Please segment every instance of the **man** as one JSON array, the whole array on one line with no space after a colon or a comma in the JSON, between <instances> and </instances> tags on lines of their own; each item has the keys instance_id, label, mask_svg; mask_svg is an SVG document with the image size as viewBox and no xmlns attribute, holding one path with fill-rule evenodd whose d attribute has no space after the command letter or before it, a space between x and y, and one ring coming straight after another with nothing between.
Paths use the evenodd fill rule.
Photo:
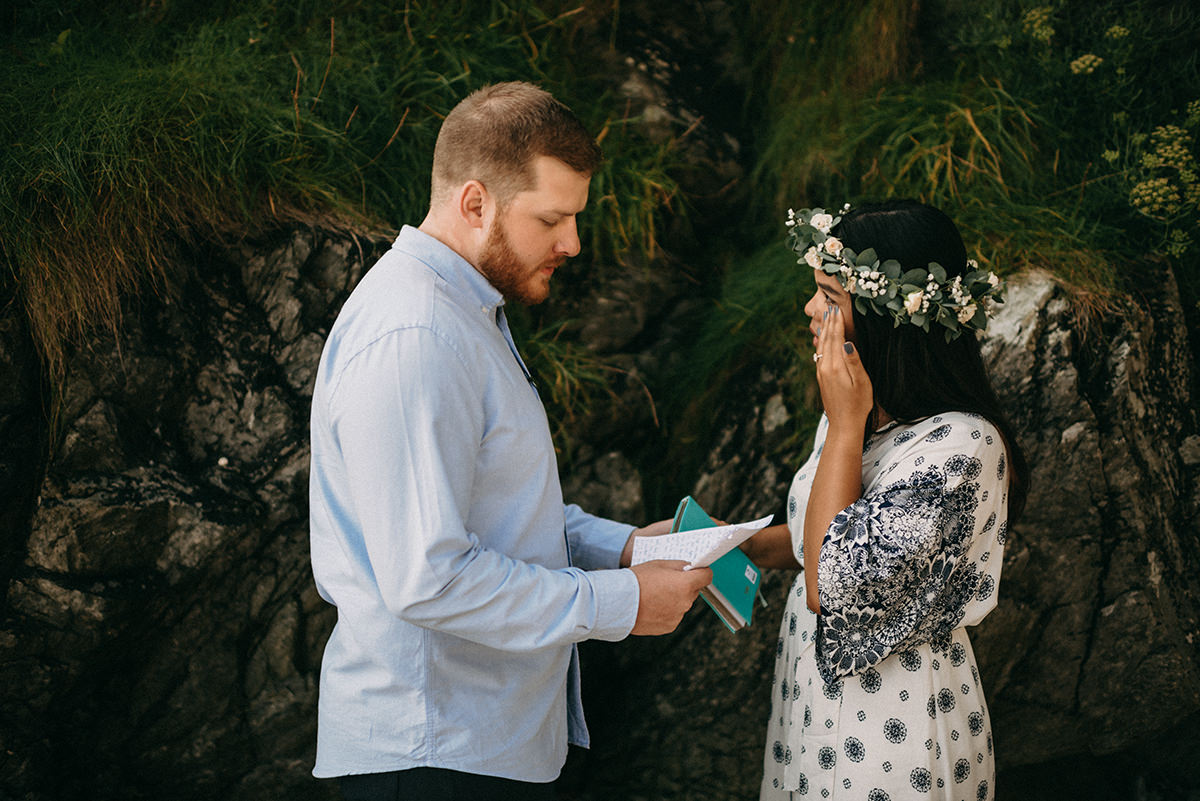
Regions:
<instances>
[{"instance_id":1,"label":"man","mask_svg":"<svg viewBox=\"0 0 1200 801\"><path fill-rule=\"evenodd\" d=\"M316 777L339 777L346 798L550 799L570 743L588 745L579 694L577 641L671 632L712 575L708 569L685 572L677 561L628 566L633 534L663 534L665 520L639 531L564 505L546 415L509 331L503 310L506 299L532 305L546 299L554 270L580 249L576 223L600 157L598 146L576 118L549 94L527 83L488 86L470 95L446 116L435 147L430 210L419 228L404 227L391 249L352 292L331 331L320 363L312 409L311 526L313 570L322 597L338 607L338 620L324 653L320 689Z\"/></svg>"}]
</instances>

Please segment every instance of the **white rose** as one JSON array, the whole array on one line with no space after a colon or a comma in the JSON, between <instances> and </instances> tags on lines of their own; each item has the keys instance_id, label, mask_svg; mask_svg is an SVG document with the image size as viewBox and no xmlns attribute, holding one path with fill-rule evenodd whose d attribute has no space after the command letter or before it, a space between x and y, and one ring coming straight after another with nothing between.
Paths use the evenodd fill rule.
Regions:
<instances>
[{"instance_id":1,"label":"white rose","mask_svg":"<svg viewBox=\"0 0 1200 801\"><path fill-rule=\"evenodd\" d=\"M811 246L804 255L805 260L812 268L817 269L821 267L822 263L822 259L815 246Z\"/></svg>"},{"instance_id":2,"label":"white rose","mask_svg":"<svg viewBox=\"0 0 1200 801\"><path fill-rule=\"evenodd\" d=\"M813 215L810 221L811 225L819 230L823 233L827 233L832 226L833 220L832 215L825 213L820 213Z\"/></svg>"},{"instance_id":3,"label":"white rose","mask_svg":"<svg viewBox=\"0 0 1200 801\"><path fill-rule=\"evenodd\" d=\"M846 288L848 293L852 294L856 292L857 284L857 278L852 275L847 279Z\"/></svg>"},{"instance_id":4,"label":"white rose","mask_svg":"<svg viewBox=\"0 0 1200 801\"><path fill-rule=\"evenodd\" d=\"M923 291L917 290L907 295L905 301L904 308L910 315L918 313L923 305L925 299Z\"/></svg>"},{"instance_id":5,"label":"white rose","mask_svg":"<svg viewBox=\"0 0 1200 801\"><path fill-rule=\"evenodd\" d=\"M834 237L828 237L825 242L824 247L829 254L836 257L843 251L843 245L840 240Z\"/></svg>"},{"instance_id":6,"label":"white rose","mask_svg":"<svg viewBox=\"0 0 1200 801\"><path fill-rule=\"evenodd\" d=\"M957 319L960 324L966 324L976 315L976 305L973 303L960 308L957 312Z\"/></svg>"}]
</instances>

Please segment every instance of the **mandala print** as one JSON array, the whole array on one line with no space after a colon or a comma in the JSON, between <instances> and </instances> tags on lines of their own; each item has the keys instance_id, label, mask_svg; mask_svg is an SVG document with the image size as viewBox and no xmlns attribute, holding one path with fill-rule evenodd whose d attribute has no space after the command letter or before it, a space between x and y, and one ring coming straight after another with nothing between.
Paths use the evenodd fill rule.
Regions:
<instances>
[{"instance_id":1,"label":"mandala print","mask_svg":"<svg viewBox=\"0 0 1200 801\"><path fill-rule=\"evenodd\" d=\"M949 647L950 633L956 628L977 588L980 573L971 566L956 575L958 559L968 549L974 529L974 512L979 503L979 484L966 481L947 491L946 475L937 466L912 474L908 480L891 484L876 501L861 499L835 517L824 544L818 578L822 601L828 612L818 619L818 666L824 679L847 675L875 665L902 643L909 647L928 641L941 651ZM932 533L940 531L943 549L931 562L919 557ZM961 454L953 459L955 472L966 475L978 472L978 460ZM879 575L892 575L890 581L870 580ZM917 586L924 591L919 596L912 592Z\"/></svg>"},{"instance_id":2,"label":"mandala print","mask_svg":"<svg viewBox=\"0 0 1200 801\"><path fill-rule=\"evenodd\" d=\"M942 425L927 435L924 441L932 443L945 439L950 434L952 427L949 425Z\"/></svg>"},{"instance_id":3,"label":"mandala print","mask_svg":"<svg viewBox=\"0 0 1200 801\"><path fill-rule=\"evenodd\" d=\"M878 692L882 685L882 681L878 672L874 668L870 668L859 674L859 681L863 690L868 693L874 693Z\"/></svg>"},{"instance_id":4,"label":"mandala print","mask_svg":"<svg viewBox=\"0 0 1200 801\"><path fill-rule=\"evenodd\" d=\"M865 801L889 801L893 798L990 798L993 748L977 672L960 627L965 619L975 622L994 608L1003 556L1000 540L1006 535L1005 492L993 479L1006 471L999 444L985 447L989 423L963 424L961 415L947 413L943 423L932 420L872 437L863 452L864 496L837 514L826 532L817 573L822 609L815 620L800 613L803 601L791 599L782 626L783 650L797 657L778 661L776 680L787 679L773 699L772 731L767 739L765 787L788 788L798 797L840 798L846 789ZM794 481L788 512L800 518L816 454ZM791 690L794 679L798 690L819 677L820 691L811 709ZM798 759L785 772L792 744ZM821 774L815 785L799 770Z\"/></svg>"},{"instance_id":5,"label":"mandala print","mask_svg":"<svg viewBox=\"0 0 1200 801\"><path fill-rule=\"evenodd\" d=\"M903 722L896 718L889 718L884 725L884 734L886 739L890 742L897 744L901 743L905 740L907 733L907 728Z\"/></svg>"},{"instance_id":6,"label":"mandala print","mask_svg":"<svg viewBox=\"0 0 1200 801\"><path fill-rule=\"evenodd\" d=\"M831 613L818 618L818 642L823 646L818 649L826 658L819 661L822 675L826 682L878 663L886 653L887 648L869 633L869 618L876 616L871 611L851 608L842 613Z\"/></svg>"}]
</instances>

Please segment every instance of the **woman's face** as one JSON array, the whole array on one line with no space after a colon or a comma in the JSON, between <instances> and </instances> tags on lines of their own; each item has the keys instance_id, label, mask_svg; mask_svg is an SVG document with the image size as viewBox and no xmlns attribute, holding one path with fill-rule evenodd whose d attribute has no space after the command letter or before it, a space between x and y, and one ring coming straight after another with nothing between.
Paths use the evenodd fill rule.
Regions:
<instances>
[{"instance_id":1,"label":"woman's face","mask_svg":"<svg viewBox=\"0 0 1200 801\"><path fill-rule=\"evenodd\" d=\"M814 269L815 278L817 289L804 307L804 311L811 319L810 330L813 334L813 343L816 348L826 310L837 305L843 318L845 340L858 344L855 335L852 310L852 300L837 278L819 269Z\"/></svg>"}]
</instances>

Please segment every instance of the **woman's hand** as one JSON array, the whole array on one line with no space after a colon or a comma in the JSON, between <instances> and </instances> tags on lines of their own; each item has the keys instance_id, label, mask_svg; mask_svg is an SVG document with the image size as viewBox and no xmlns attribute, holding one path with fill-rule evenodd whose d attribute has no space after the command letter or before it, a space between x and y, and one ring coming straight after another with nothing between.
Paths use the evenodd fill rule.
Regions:
<instances>
[{"instance_id":1,"label":"woman's hand","mask_svg":"<svg viewBox=\"0 0 1200 801\"><path fill-rule=\"evenodd\" d=\"M866 420L874 407L872 387L855 347L845 340L843 316L838 306L831 306L824 315L818 339L817 377L829 426L814 477L804 523L803 547L807 605L815 614L820 612L818 590L819 556L824 537L836 514L859 498L862 492L861 476L862 454Z\"/></svg>"},{"instance_id":2,"label":"woman's hand","mask_svg":"<svg viewBox=\"0 0 1200 801\"><path fill-rule=\"evenodd\" d=\"M845 321L839 305L829 304L822 319L816 352L816 374L825 413L829 420L831 428L857 427L861 430L874 406L873 388L856 349L845 338Z\"/></svg>"}]
</instances>

